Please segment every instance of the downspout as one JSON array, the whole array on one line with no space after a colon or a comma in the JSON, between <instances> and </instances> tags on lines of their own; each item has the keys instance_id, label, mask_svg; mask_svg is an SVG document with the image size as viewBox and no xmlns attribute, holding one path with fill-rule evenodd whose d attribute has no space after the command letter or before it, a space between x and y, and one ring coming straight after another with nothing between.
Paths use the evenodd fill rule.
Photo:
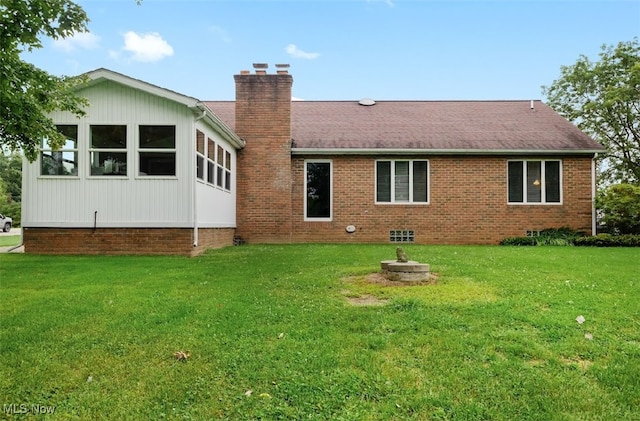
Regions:
<instances>
[{"instance_id":1,"label":"downspout","mask_svg":"<svg viewBox=\"0 0 640 421\"><path fill-rule=\"evenodd\" d=\"M199 238L198 222L197 203L196 197L197 195L197 181L194 179L192 183L193 211L193 246L194 248L198 246ZM196 128L195 123L202 119L206 116L206 109L201 109L198 107L201 111L203 113L194 120L194 131ZM193 154L192 152L191 157L193 163Z\"/></svg>"},{"instance_id":2,"label":"downspout","mask_svg":"<svg viewBox=\"0 0 640 421\"><path fill-rule=\"evenodd\" d=\"M597 235L597 224L596 203L595 205L596 197L596 160L598 155L599 154L595 153L592 162L592 202L592 235Z\"/></svg>"}]
</instances>

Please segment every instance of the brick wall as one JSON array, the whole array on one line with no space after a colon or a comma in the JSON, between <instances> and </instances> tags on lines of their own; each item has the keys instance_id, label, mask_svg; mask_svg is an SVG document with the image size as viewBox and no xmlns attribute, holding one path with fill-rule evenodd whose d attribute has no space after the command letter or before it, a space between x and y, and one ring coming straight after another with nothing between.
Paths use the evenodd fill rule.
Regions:
<instances>
[{"instance_id":1,"label":"brick wall","mask_svg":"<svg viewBox=\"0 0 640 421\"><path fill-rule=\"evenodd\" d=\"M288 242L291 231L291 216L287 210L291 208L291 89L293 80L290 74L279 72L275 74L251 74L243 72L234 76L236 84L236 116L235 131L246 143L246 147L238 153L237 196L237 235L255 242Z\"/></svg>"},{"instance_id":2,"label":"brick wall","mask_svg":"<svg viewBox=\"0 0 640 421\"><path fill-rule=\"evenodd\" d=\"M415 230L415 243L430 244L495 244L505 237L525 235L527 230L539 230L566 226L591 233L591 157L563 158L563 205L507 205L507 157L453 156L430 157L430 205L375 204L374 157L349 157L330 157L333 161L333 220L329 222L304 222L304 158L294 157L292 175L294 182L292 194L292 242L366 242L389 243L389 230ZM352 234L345 232L346 225L356 225L357 231ZM422 156L413 159L426 159Z\"/></svg>"},{"instance_id":3,"label":"brick wall","mask_svg":"<svg viewBox=\"0 0 640 421\"><path fill-rule=\"evenodd\" d=\"M25 252L37 254L81 254L144 255L176 255L195 256L210 248L218 248L233 245L234 229L230 228L200 228L198 234L198 246L193 248L193 228L128 228L98 229L30 228L24 227L23 232L23 240L25 248Z\"/></svg>"}]
</instances>

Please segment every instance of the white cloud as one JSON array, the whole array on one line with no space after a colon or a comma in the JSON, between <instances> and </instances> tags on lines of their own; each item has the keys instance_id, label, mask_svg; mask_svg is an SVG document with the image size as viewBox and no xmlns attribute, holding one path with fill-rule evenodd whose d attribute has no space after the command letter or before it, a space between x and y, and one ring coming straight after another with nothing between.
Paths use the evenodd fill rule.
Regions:
<instances>
[{"instance_id":1,"label":"white cloud","mask_svg":"<svg viewBox=\"0 0 640 421\"><path fill-rule=\"evenodd\" d=\"M146 62L152 62L161 60L166 57L172 56L174 52L173 48L157 33L153 33L139 34L133 31L128 31L124 36L124 40L125 44L123 49L133 54L131 58L135 61ZM109 53L113 56L113 53Z\"/></svg>"},{"instance_id":2,"label":"white cloud","mask_svg":"<svg viewBox=\"0 0 640 421\"><path fill-rule=\"evenodd\" d=\"M299 49L295 44L289 44L285 49L286 52L293 57L297 58L310 59L315 59L321 55L318 53L309 53Z\"/></svg>"},{"instance_id":3,"label":"white cloud","mask_svg":"<svg viewBox=\"0 0 640 421\"><path fill-rule=\"evenodd\" d=\"M97 48L99 43L100 38L90 32L78 32L69 37L57 39L53 41L53 46L68 53L74 52L79 49L83 49L88 50Z\"/></svg>"}]
</instances>

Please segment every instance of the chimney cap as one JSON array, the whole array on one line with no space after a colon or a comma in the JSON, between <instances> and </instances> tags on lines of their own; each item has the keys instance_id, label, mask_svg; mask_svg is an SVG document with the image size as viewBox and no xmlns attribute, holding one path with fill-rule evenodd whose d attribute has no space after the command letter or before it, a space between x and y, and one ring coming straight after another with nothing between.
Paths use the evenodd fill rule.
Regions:
<instances>
[{"instance_id":1,"label":"chimney cap","mask_svg":"<svg viewBox=\"0 0 640 421\"><path fill-rule=\"evenodd\" d=\"M278 68L285 69L290 67L290 64L286 64L287 63L283 64L275 64L275 67Z\"/></svg>"},{"instance_id":2,"label":"chimney cap","mask_svg":"<svg viewBox=\"0 0 640 421\"><path fill-rule=\"evenodd\" d=\"M255 69L266 69L268 68L268 64L266 63L253 63L254 70Z\"/></svg>"}]
</instances>

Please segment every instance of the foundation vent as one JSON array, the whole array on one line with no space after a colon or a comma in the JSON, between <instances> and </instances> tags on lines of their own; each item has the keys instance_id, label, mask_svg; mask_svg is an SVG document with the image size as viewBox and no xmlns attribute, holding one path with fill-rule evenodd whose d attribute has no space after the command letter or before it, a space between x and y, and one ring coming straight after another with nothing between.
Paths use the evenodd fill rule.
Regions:
<instances>
[{"instance_id":1,"label":"foundation vent","mask_svg":"<svg viewBox=\"0 0 640 421\"><path fill-rule=\"evenodd\" d=\"M395 243L414 243L415 234L414 230L390 230L389 235L390 242Z\"/></svg>"}]
</instances>

